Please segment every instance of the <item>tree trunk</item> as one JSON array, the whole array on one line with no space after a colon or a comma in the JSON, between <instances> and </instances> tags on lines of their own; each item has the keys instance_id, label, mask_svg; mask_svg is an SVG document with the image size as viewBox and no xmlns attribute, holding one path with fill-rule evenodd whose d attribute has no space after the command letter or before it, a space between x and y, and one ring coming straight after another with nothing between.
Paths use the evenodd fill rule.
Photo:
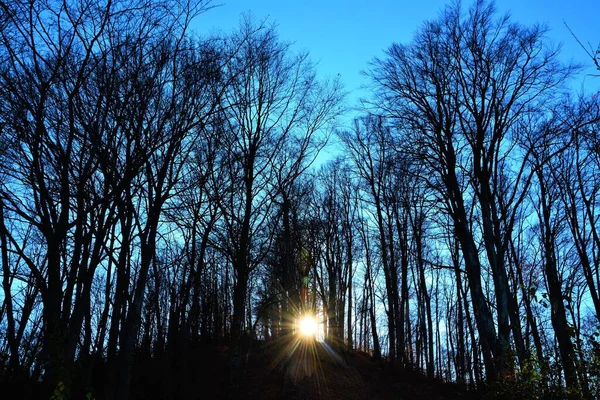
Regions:
<instances>
[{"instance_id":1,"label":"tree trunk","mask_svg":"<svg viewBox=\"0 0 600 400\"><path fill-rule=\"evenodd\" d=\"M7 326L6 335L10 352L9 361L9 366L12 371L16 372L19 368L19 343L15 335L15 322L13 312L13 304L11 286L12 281L8 255L8 251L7 232L5 222L3 199L0 196L0 235L1 257L3 269L3 278L2 282L4 294L4 301L3 305L7 316Z\"/></svg>"},{"instance_id":2,"label":"tree trunk","mask_svg":"<svg viewBox=\"0 0 600 400\"><path fill-rule=\"evenodd\" d=\"M566 385L568 390L574 393L578 390L579 386L576 367L576 362L574 349L570 337L570 329L563 301L562 286L562 282L558 275L555 248L555 227L552 226L551 215L551 200L549 199L542 170L540 168L537 172L539 180L540 190L540 203L542 210L541 226L544 254L544 266L549 290L548 294L551 307L551 321L555 332L565 376Z\"/></svg>"},{"instance_id":3,"label":"tree trunk","mask_svg":"<svg viewBox=\"0 0 600 400\"><path fill-rule=\"evenodd\" d=\"M132 304L129 308L127 315L126 321L121 333L121 340L119 370L119 381L117 393L117 399L126 400L130 398L131 378L131 373L133 365L136 341L140 325L142 308L144 301L148 273L155 256L157 228L160 214L160 201L156 199L155 208L150 210L148 217L146 237L141 238L141 260Z\"/></svg>"}]
</instances>

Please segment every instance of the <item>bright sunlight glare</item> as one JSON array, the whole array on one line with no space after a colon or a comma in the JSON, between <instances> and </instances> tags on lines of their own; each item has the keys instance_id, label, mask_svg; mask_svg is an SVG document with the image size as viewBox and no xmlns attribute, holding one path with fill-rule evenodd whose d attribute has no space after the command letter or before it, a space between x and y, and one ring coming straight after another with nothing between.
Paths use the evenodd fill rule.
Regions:
<instances>
[{"instance_id":1,"label":"bright sunlight glare","mask_svg":"<svg viewBox=\"0 0 600 400\"><path fill-rule=\"evenodd\" d=\"M313 316L309 315L304 315L299 321L298 325L300 333L304 336L314 336L317 331L317 321Z\"/></svg>"}]
</instances>

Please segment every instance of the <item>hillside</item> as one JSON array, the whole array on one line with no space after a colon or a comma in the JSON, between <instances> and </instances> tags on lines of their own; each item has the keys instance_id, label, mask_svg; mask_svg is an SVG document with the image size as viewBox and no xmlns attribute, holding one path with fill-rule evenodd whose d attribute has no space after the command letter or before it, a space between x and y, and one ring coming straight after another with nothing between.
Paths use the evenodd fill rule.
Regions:
<instances>
[{"instance_id":1,"label":"hillside","mask_svg":"<svg viewBox=\"0 0 600 400\"><path fill-rule=\"evenodd\" d=\"M237 390L230 391L229 398L290 399L466 399L475 398L472 393L460 390L457 386L430 379L417 372L393 370L385 362L379 363L366 354L353 352L343 355L322 342L312 342L298 341L294 343L258 343L251 350L244 373ZM217 391L215 394L218 398L224 394Z\"/></svg>"}]
</instances>

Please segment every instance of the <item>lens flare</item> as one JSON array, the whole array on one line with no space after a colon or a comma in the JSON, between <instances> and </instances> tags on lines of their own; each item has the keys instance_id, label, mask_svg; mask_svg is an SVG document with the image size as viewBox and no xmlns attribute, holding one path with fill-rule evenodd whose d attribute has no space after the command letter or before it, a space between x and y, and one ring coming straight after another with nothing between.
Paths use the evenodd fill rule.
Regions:
<instances>
[{"instance_id":1,"label":"lens flare","mask_svg":"<svg viewBox=\"0 0 600 400\"><path fill-rule=\"evenodd\" d=\"M318 325L316 319L312 316L306 315L301 317L298 323L299 332L304 336L315 336L317 331Z\"/></svg>"}]
</instances>

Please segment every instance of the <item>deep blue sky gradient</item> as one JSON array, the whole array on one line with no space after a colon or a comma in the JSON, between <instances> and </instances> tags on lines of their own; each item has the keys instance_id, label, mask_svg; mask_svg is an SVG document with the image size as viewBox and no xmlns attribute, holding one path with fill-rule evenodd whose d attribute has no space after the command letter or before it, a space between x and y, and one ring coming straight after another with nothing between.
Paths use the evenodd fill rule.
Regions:
<instances>
[{"instance_id":1,"label":"deep blue sky gradient","mask_svg":"<svg viewBox=\"0 0 600 400\"><path fill-rule=\"evenodd\" d=\"M239 25L242 14L250 12L254 20L275 23L281 40L292 43L295 51L308 51L311 60L317 64L317 71L320 78L339 76L347 92L346 105L350 111L337 120L336 129L350 129L354 116L359 115L359 99L369 97L368 91L362 88L369 82L361 73L374 57L382 57L385 51L393 42L406 43L411 42L414 32L427 20L436 19L446 4L450 4L454 0L321 0L290 1L282 0L223 0L222 5L203 14L197 19L194 27L198 33L229 33ZM557 44L562 44L561 56L566 63L571 60L588 66L572 83L574 90L585 92L587 96L600 91L600 76L593 77L589 74L599 74L593 67L592 62L564 24L566 22L584 45L591 45L594 52L600 43L600 0L496 0L496 7L499 13L510 13L512 20L527 25L542 23L550 29L549 38ZM340 153L334 136L330 144L318 157L316 166ZM462 7L466 9L474 0L465 0ZM219 0L214 0L214 5L219 4Z\"/></svg>"},{"instance_id":2,"label":"deep blue sky gradient","mask_svg":"<svg viewBox=\"0 0 600 400\"><path fill-rule=\"evenodd\" d=\"M250 11L253 17L258 21L266 19L276 24L281 40L293 42L295 49L308 51L312 60L318 64L318 72L320 77L340 75L346 89L351 92L349 98L351 102L362 94L357 90L365 83L365 79L360 73L375 56L382 56L384 50L393 42L409 42L417 28L426 20L435 19L443 7L452 1L438 0L321 0L290 1L282 0L259 0L255 1L225 0L221 3L217 0L212 4L223 4L198 17L195 28L202 32L230 32L238 25L242 13ZM564 25L564 20L584 44L590 43L595 49L600 42L600 1L588 0L498 0L496 6L500 13L510 12L513 20L524 24L545 23L551 30L549 35L555 42L564 44L562 54L565 60L572 59L590 66L586 73L593 73L589 59ZM583 82L587 91L595 91L600 85L600 78L587 77ZM463 1L463 7L468 7L472 1Z\"/></svg>"}]
</instances>

